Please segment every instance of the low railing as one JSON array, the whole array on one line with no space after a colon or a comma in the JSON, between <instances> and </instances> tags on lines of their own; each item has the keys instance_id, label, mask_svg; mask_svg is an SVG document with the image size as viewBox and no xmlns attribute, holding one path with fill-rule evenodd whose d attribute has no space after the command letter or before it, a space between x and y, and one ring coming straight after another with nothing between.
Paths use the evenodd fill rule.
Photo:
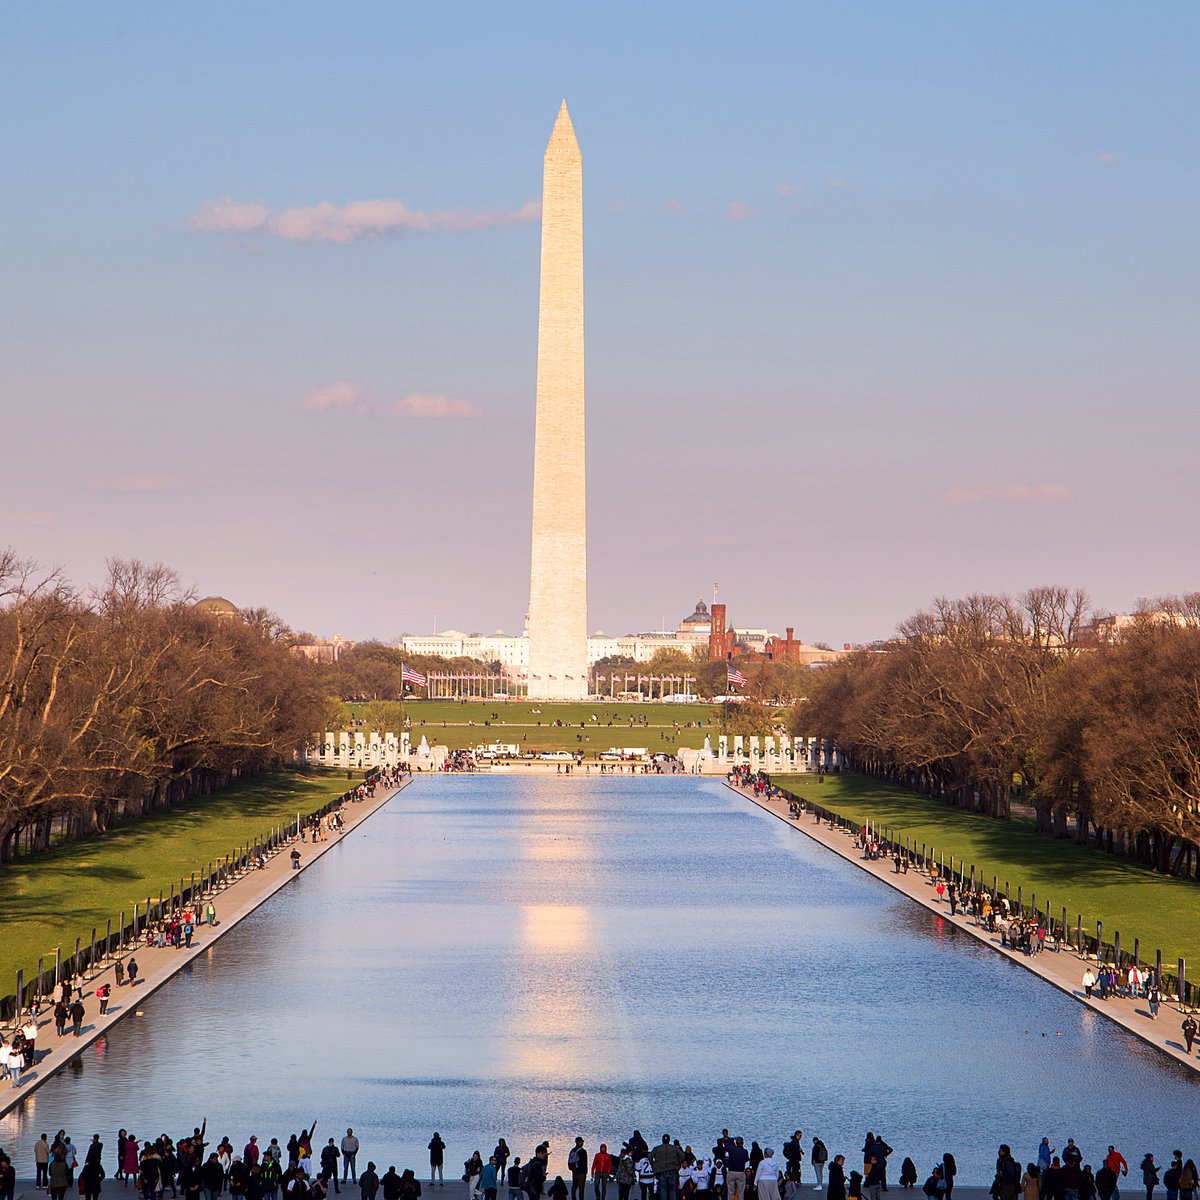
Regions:
<instances>
[{"instance_id":1,"label":"low railing","mask_svg":"<svg viewBox=\"0 0 1200 1200\"><path fill-rule=\"evenodd\" d=\"M990 887L977 867L951 855L948 871L944 853L933 846L897 835L894 829L878 827L867 822L868 836L879 840L881 855L893 860L897 852L911 866L930 874L936 867L940 880L955 882L962 893L979 889L989 894L994 904L1002 894L1009 900L1011 915L1023 918L1036 918L1047 930L1047 940L1065 946L1083 960L1123 970L1135 965L1153 970L1165 999L1174 997L1181 1009L1191 1011L1200 997L1197 987L1186 979L1186 958L1178 957L1172 973L1169 964L1165 970L1162 951L1156 948L1153 963L1143 957L1141 939L1134 937L1132 949L1123 948L1120 932L1114 929L1111 941L1105 939L1103 921L1096 921L1096 936L1084 931L1083 914L1077 914L1074 925L1069 924L1066 906L1053 914L1049 900L1039 904L1034 891L1026 904L1023 886L1018 884L1014 900L1007 879L1001 891L998 876L994 874ZM820 823L856 836L862 832L863 823L854 821L781 787L775 787L778 792Z\"/></svg>"},{"instance_id":2,"label":"low railing","mask_svg":"<svg viewBox=\"0 0 1200 1200\"><path fill-rule=\"evenodd\" d=\"M273 828L231 850L223 859L210 861L204 870L192 873L187 884L182 877L161 890L157 899L148 894L144 904L135 903L131 914L122 910L115 920L109 917L103 930L92 926L89 938L76 937L73 951L65 956L60 945L51 964L43 956L27 979L25 969L17 969L14 992L0 998L0 1024L17 1021L22 1013L51 995L62 980L95 975L130 951L145 946L144 935L149 930L192 905L197 926L203 923L203 906L253 869L260 858L270 859L299 838L309 825L345 804L358 801L357 785L309 814L297 813L296 821ZM364 777L368 785L379 774L374 767Z\"/></svg>"}]
</instances>

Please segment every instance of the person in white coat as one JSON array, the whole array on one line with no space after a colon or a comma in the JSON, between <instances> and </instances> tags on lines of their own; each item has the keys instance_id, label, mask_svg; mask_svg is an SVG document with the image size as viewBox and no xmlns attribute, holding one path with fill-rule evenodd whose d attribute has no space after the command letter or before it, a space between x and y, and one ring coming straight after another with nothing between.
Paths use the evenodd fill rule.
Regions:
<instances>
[{"instance_id":1,"label":"person in white coat","mask_svg":"<svg viewBox=\"0 0 1200 1200\"><path fill-rule=\"evenodd\" d=\"M755 1178L758 1200L780 1200L779 1184L780 1174L780 1163L775 1158L773 1149L767 1146L764 1150L764 1157L756 1171Z\"/></svg>"}]
</instances>

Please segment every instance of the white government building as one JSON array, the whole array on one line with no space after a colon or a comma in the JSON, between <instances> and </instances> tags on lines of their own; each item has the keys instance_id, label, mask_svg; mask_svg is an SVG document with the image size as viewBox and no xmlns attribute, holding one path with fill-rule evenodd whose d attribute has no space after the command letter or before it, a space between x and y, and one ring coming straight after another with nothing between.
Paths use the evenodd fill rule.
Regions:
<instances>
[{"instance_id":1,"label":"white government building","mask_svg":"<svg viewBox=\"0 0 1200 1200\"><path fill-rule=\"evenodd\" d=\"M665 649L706 657L711 623L707 605L701 600L693 612L672 631L658 631L610 637L599 630L587 638L588 667L607 657L626 656L640 663L649 662L657 651ZM404 635L399 642L405 653L469 658L486 663L496 661L517 673L527 670L529 663L529 638L524 634L518 636L499 631L491 634L467 633L452 629L438 633L422 635ZM738 629L739 639L747 642L760 641L764 647L769 636L766 630Z\"/></svg>"}]
</instances>

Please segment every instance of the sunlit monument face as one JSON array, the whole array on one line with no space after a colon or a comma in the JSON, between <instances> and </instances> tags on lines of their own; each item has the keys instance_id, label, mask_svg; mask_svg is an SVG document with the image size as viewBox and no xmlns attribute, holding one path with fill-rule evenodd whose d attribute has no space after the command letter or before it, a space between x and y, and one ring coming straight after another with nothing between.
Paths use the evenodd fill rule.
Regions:
<instances>
[{"instance_id":1,"label":"sunlit monument face","mask_svg":"<svg viewBox=\"0 0 1200 1200\"><path fill-rule=\"evenodd\" d=\"M545 153L543 195L530 604L529 615L529 696L541 699L579 699L587 694L586 508L583 289L582 157L564 100Z\"/></svg>"}]
</instances>

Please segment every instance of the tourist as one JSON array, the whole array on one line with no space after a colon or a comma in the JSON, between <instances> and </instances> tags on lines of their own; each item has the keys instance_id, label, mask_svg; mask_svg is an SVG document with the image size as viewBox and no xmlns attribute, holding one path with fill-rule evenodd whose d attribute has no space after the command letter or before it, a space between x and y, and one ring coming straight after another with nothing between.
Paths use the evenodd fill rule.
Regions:
<instances>
[{"instance_id":1,"label":"tourist","mask_svg":"<svg viewBox=\"0 0 1200 1200\"><path fill-rule=\"evenodd\" d=\"M69 1009L69 1013L72 1021L73 1029L73 1035L78 1038L81 1035L82 1025L85 1015L85 1007L77 997L72 1003Z\"/></svg>"},{"instance_id":2,"label":"tourist","mask_svg":"<svg viewBox=\"0 0 1200 1200\"><path fill-rule=\"evenodd\" d=\"M745 1149L743 1137L737 1137L725 1156L727 1195L727 1200L742 1200L745 1192L749 1154Z\"/></svg>"},{"instance_id":3,"label":"tourist","mask_svg":"<svg viewBox=\"0 0 1200 1200\"><path fill-rule=\"evenodd\" d=\"M584 1200L588 1170L588 1158L583 1137L576 1136L572 1149L568 1152L567 1165L571 1176L570 1195L570 1200Z\"/></svg>"},{"instance_id":4,"label":"tourist","mask_svg":"<svg viewBox=\"0 0 1200 1200\"><path fill-rule=\"evenodd\" d=\"M520 1156L515 1156L512 1163L506 1172L506 1180L508 1191L508 1200L522 1200L523 1193L521 1185L522 1173L521 1160Z\"/></svg>"},{"instance_id":5,"label":"tourist","mask_svg":"<svg viewBox=\"0 0 1200 1200\"><path fill-rule=\"evenodd\" d=\"M9 1157L0 1150L0 1200L14 1200L16 1179L15 1169Z\"/></svg>"},{"instance_id":6,"label":"tourist","mask_svg":"<svg viewBox=\"0 0 1200 1200\"><path fill-rule=\"evenodd\" d=\"M1115 1177L1128 1176L1128 1166L1126 1161L1113 1145L1109 1145L1107 1153L1103 1163L1104 1167L1112 1171ZM1119 1185L1114 1192L1114 1200L1120 1200Z\"/></svg>"},{"instance_id":7,"label":"tourist","mask_svg":"<svg viewBox=\"0 0 1200 1200\"><path fill-rule=\"evenodd\" d=\"M1194 1015L1188 1014L1185 1018L1182 1024L1182 1031L1186 1045L1186 1054L1191 1055L1193 1044L1197 1035L1198 1025Z\"/></svg>"},{"instance_id":8,"label":"tourist","mask_svg":"<svg viewBox=\"0 0 1200 1200\"><path fill-rule=\"evenodd\" d=\"M1189 1158L1184 1165L1180 1174L1179 1189L1180 1200L1194 1200L1198 1186L1200 1186L1200 1179L1195 1162Z\"/></svg>"},{"instance_id":9,"label":"tourist","mask_svg":"<svg viewBox=\"0 0 1200 1200\"><path fill-rule=\"evenodd\" d=\"M656 1187L656 1178L653 1166L647 1153L637 1161L636 1168L640 1192L640 1200L649 1200L654 1196ZM744 1189L744 1173L742 1179Z\"/></svg>"},{"instance_id":10,"label":"tourist","mask_svg":"<svg viewBox=\"0 0 1200 1200\"><path fill-rule=\"evenodd\" d=\"M483 1164L480 1152L476 1149L469 1159L464 1162L464 1174L463 1178L467 1185L467 1197L471 1198L477 1195L480 1177L482 1172Z\"/></svg>"},{"instance_id":11,"label":"tourist","mask_svg":"<svg viewBox=\"0 0 1200 1200\"><path fill-rule=\"evenodd\" d=\"M98 986L95 993L99 1004L99 1014L102 1016L106 1015L109 1001L111 994L111 985L105 983Z\"/></svg>"},{"instance_id":12,"label":"tourist","mask_svg":"<svg viewBox=\"0 0 1200 1200\"><path fill-rule=\"evenodd\" d=\"M1020 1182L1022 1200L1041 1200L1041 1183L1039 1167L1033 1163L1028 1164Z\"/></svg>"},{"instance_id":13,"label":"tourist","mask_svg":"<svg viewBox=\"0 0 1200 1200\"><path fill-rule=\"evenodd\" d=\"M1162 1182L1166 1192L1167 1200L1179 1200L1180 1182L1183 1169L1182 1152L1177 1150L1173 1153L1172 1162L1163 1174Z\"/></svg>"},{"instance_id":14,"label":"tourist","mask_svg":"<svg viewBox=\"0 0 1200 1200\"><path fill-rule=\"evenodd\" d=\"M380 1179L377 1173L376 1164L372 1161L368 1161L367 1168L357 1180L360 1191L360 1200L375 1200L380 1187Z\"/></svg>"},{"instance_id":15,"label":"tourist","mask_svg":"<svg viewBox=\"0 0 1200 1200\"><path fill-rule=\"evenodd\" d=\"M943 1154L942 1167L942 1177L944 1185L945 1200L952 1200L954 1186L957 1169L956 1161L952 1153L948 1151Z\"/></svg>"},{"instance_id":16,"label":"tourist","mask_svg":"<svg viewBox=\"0 0 1200 1200\"><path fill-rule=\"evenodd\" d=\"M606 1200L608 1183L614 1172L615 1166L612 1156L608 1153L606 1143L601 1143L598 1152L593 1156L591 1166L591 1175L595 1200Z\"/></svg>"},{"instance_id":17,"label":"tourist","mask_svg":"<svg viewBox=\"0 0 1200 1200\"><path fill-rule=\"evenodd\" d=\"M346 1134L341 1140L340 1148L343 1165L342 1181L349 1179L357 1185L358 1180L356 1159L359 1148L359 1141L354 1134L353 1128L347 1128Z\"/></svg>"},{"instance_id":18,"label":"tourist","mask_svg":"<svg viewBox=\"0 0 1200 1200\"><path fill-rule=\"evenodd\" d=\"M548 1190L548 1194L551 1200L567 1200L568 1194L568 1188L562 1176L558 1174Z\"/></svg>"},{"instance_id":19,"label":"tourist","mask_svg":"<svg viewBox=\"0 0 1200 1200\"><path fill-rule=\"evenodd\" d=\"M400 1200L418 1200L421 1195L421 1185L415 1176L415 1172L410 1168L406 1168L401 1176L400 1185Z\"/></svg>"},{"instance_id":20,"label":"tourist","mask_svg":"<svg viewBox=\"0 0 1200 1200\"><path fill-rule=\"evenodd\" d=\"M775 1158L773 1149L768 1147L763 1150L763 1158L755 1172L755 1181L758 1200L780 1200L780 1196L778 1184L780 1173L780 1164ZM877 1193L871 1200L879 1200Z\"/></svg>"},{"instance_id":21,"label":"tourist","mask_svg":"<svg viewBox=\"0 0 1200 1200\"><path fill-rule=\"evenodd\" d=\"M139 968L135 958L131 956L127 967L128 981L131 988L136 985Z\"/></svg>"},{"instance_id":22,"label":"tourist","mask_svg":"<svg viewBox=\"0 0 1200 1200\"><path fill-rule=\"evenodd\" d=\"M43 1189L48 1186L48 1166L50 1159L50 1146L47 1134L43 1133L40 1138L35 1144L34 1151L36 1174L35 1188Z\"/></svg>"},{"instance_id":23,"label":"tourist","mask_svg":"<svg viewBox=\"0 0 1200 1200\"><path fill-rule=\"evenodd\" d=\"M828 1151L822 1140L818 1137L814 1136L812 1140L811 1159L816 1179L814 1190L821 1191L824 1183L824 1173L825 1165L828 1159Z\"/></svg>"},{"instance_id":24,"label":"tourist","mask_svg":"<svg viewBox=\"0 0 1200 1200\"><path fill-rule=\"evenodd\" d=\"M488 1161L484 1164L480 1173L478 1188L482 1195L484 1200L496 1200L499 1178L494 1155L489 1157Z\"/></svg>"},{"instance_id":25,"label":"tourist","mask_svg":"<svg viewBox=\"0 0 1200 1200\"><path fill-rule=\"evenodd\" d=\"M492 1155L496 1164L499 1184L505 1184L507 1176L507 1166L511 1153L505 1139L500 1137Z\"/></svg>"},{"instance_id":26,"label":"tourist","mask_svg":"<svg viewBox=\"0 0 1200 1200\"><path fill-rule=\"evenodd\" d=\"M38 1025L36 1013L33 1013L23 1026L21 1031L24 1039L23 1052L25 1069L32 1069L36 1062L36 1045L38 1033Z\"/></svg>"},{"instance_id":27,"label":"tourist","mask_svg":"<svg viewBox=\"0 0 1200 1200\"><path fill-rule=\"evenodd\" d=\"M322 1178L326 1181L332 1179L335 1193L341 1194L338 1178L338 1161L341 1155L333 1137L329 1137L326 1145L322 1148L320 1157Z\"/></svg>"},{"instance_id":28,"label":"tourist","mask_svg":"<svg viewBox=\"0 0 1200 1200\"><path fill-rule=\"evenodd\" d=\"M530 1200L538 1200L544 1190L548 1173L548 1163L549 1151L547 1143L542 1143L536 1148L534 1156L527 1165L525 1176L525 1191Z\"/></svg>"},{"instance_id":29,"label":"tourist","mask_svg":"<svg viewBox=\"0 0 1200 1200\"><path fill-rule=\"evenodd\" d=\"M650 1159L654 1169L657 1185L658 1200L675 1200L678 1189L678 1172L682 1162L682 1155L677 1145L673 1144L668 1134L663 1134L661 1143L650 1152Z\"/></svg>"},{"instance_id":30,"label":"tourist","mask_svg":"<svg viewBox=\"0 0 1200 1200\"><path fill-rule=\"evenodd\" d=\"M799 1183L802 1177L802 1162L804 1156L802 1146L802 1131L797 1129L783 1147L783 1153L786 1164L786 1169L789 1180L793 1178Z\"/></svg>"},{"instance_id":31,"label":"tourist","mask_svg":"<svg viewBox=\"0 0 1200 1200\"><path fill-rule=\"evenodd\" d=\"M1016 1200L1020 1182L1020 1172L1007 1144L1002 1144L999 1149L994 1178L990 1192L994 1200Z\"/></svg>"},{"instance_id":32,"label":"tourist","mask_svg":"<svg viewBox=\"0 0 1200 1200\"><path fill-rule=\"evenodd\" d=\"M435 1182L444 1187L444 1155L446 1147L439 1133L435 1131L434 1135L428 1145L430 1168L430 1181L432 1187Z\"/></svg>"},{"instance_id":33,"label":"tourist","mask_svg":"<svg viewBox=\"0 0 1200 1200\"><path fill-rule=\"evenodd\" d=\"M65 1002L61 998L56 1000L53 1011L53 1016L55 1024L56 1035L61 1038L65 1035L66 1026L69 1016L68 1008Z\"/></svg>"},{"instance_id":34,"label":"tourist","mask_svg":"<svg viewBox=\"0 0 1200 1200\"><path fill-rule=\"evenodd\" d=\"M829 1180L826 1200L846 1200L846 1184L844 1171L845 1159L843 1155L837 1154L829 1165Z\"/></svg>"},{"instance_id":35,"label":"tourist","mask_svg":"<svg viewBox=\"0 0 1200 1200\"><path fill-rule=\"evenodd\" d=\"M1153 1154L1148 1152L1142 1161L1141 1166L1143 1183L1145 1188L1146 1200L1153 1200L1153 1192L1159 1181L1159 1171L1154 1162Z\"/></svg>"},{"instance_id":36,"label":"tourist","mask_svg":"<svg viewBox=\"0 0 1200 1200\"><path fill-rule=\"evenodd\" d=\"M52 1152L48 1169L48 1190L52 1200L62 1200L71 1182L71 1169L68 1162L66 1147L60 1144Z\"/></svg>"},{"instance_id":37,"label":"tourist","mask_svg":"<svg viewBox=\"0 0 1200 1200\"><path fill-rule=\"evenodd\" d=\"M395 1166L391 1164L381 1181L381 1189L384 1200L399 1200L400 1192L400 1178L396 1171Z\"/></svg>"}]
</instances>

